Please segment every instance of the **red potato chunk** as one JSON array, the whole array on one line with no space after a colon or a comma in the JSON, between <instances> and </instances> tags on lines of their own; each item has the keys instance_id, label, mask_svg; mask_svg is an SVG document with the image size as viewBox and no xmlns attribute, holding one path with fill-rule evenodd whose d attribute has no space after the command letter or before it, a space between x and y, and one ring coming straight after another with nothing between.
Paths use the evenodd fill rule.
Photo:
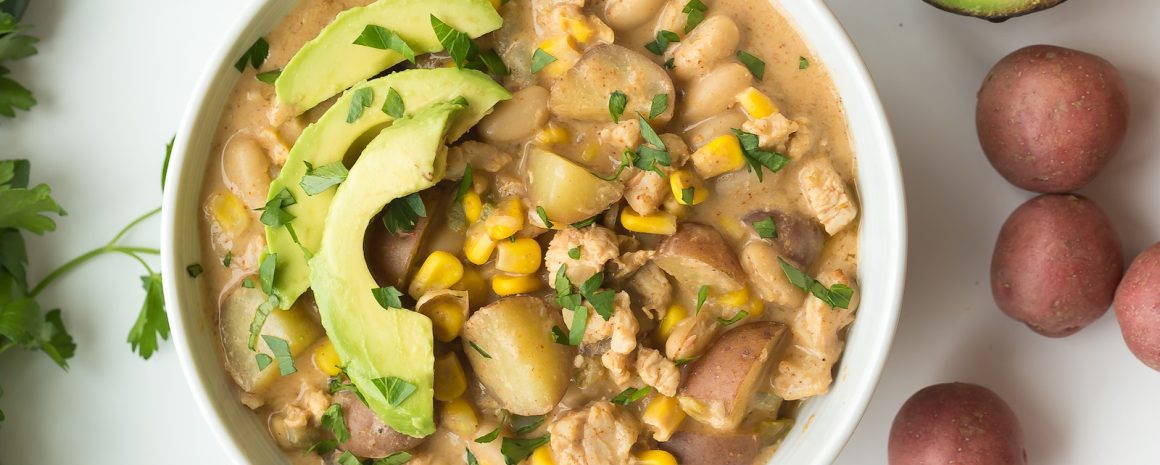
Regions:
<instances>
[{"instance_id":1,"label":"red potato chunk","mask_svg":"<svg viewBox=\"0 0 1160 465\"><path fill-rule=\"evenodd\" d=\"M712 227L694 223L684 223L679 226L677 232L662 242L653 261L686 288L696 289L703 285L709 285L714 292L723 293L731 292L741 289L746 281L746 275L736 255L725 242L724 238Z\"/></svg>"},{"instance_id":2,"label":"red potato chunk","mask_svg":"<svg viewBox=\"0 0 1160 465\"><path fill-rule=\"evenodd\" d=\"M679 393L678 399L683 409L699 421L721 430L735 430L748 412L750 401L759 388L759 381L765 379L770 367L777 359L776 355L786 332L785 326L771 322L758 322L747 324L725 334L699 359L690 365L685 382Z\"/></svg>"}]
</instances>

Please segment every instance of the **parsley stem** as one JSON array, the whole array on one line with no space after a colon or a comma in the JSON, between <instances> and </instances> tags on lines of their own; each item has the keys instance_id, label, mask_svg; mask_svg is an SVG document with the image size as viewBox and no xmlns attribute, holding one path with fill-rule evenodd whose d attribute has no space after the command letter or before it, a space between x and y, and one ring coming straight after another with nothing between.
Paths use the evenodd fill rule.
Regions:
<instances>
[{"instance_id":1,"label":"parsley stem","mask_svg":"<svg viewBox=\"0 0 1160 465\"><path fill-rule=\"evenodd\" d=\"M47 287L74 269L102 255L109 253L120 253L130 256L142 264L150 274L154 274L152 268L138 255L159 255L161 250L154 248L119 246L115 245L121 240L135 227L161 212L159 207L135 219L124 228L106 245L89 251L65 263L47 275L30 293L30 297L36 297Z\"/></svg>"}]
</instances>

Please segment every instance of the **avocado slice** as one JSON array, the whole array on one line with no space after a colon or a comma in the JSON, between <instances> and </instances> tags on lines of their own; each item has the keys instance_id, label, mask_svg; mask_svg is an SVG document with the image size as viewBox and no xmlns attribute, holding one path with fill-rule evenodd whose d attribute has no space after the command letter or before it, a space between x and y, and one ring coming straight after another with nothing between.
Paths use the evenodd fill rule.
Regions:
<instances>
[{"instance_id":1,"label":"avocado slice","mask_svg":"<svg viewBox=\"0 0 1160 465\"><path fill-rule=\"evenodd\" d=\"M1057 6L1067 0L924 0L925 2L943 10L962 15L975 17L995 22L1002 22L1014 17L1025 15Z\"/></svg>"},{"instance_id":2,"label":"avocado slice","mask_svg":"<svg viewBox=\"0 0 1160 465\"><path fill-rule=\"evenodd\" d=\"M278 254L278 267L274 283L274 293L279 296L282 308L289 308L309 286L310 274L307 259L319 250L325 222L335 190L331 189L310 197L299 184L307 172L306 162L316 167L343 161L351 147L367 133L392 123L395 119L381 110L389 90L393 89L401 95L407 108L416 109L461 96L467 99L470 105L449 129L450 141L459 138L488 113L498 101L510 99L511 94L488 76L478 71L445 68L425 70L408 70L360 84L339 98L333 107L304 131L289 153L287 161L280 174L271 184L268 198L272 200L286 189L297 203L284 209L296 217L290 224L294 234L286 227L266 227L268 252ZM354 123L347 123L348 111L357 89L370 88L374 94L373 102Z\"/></svg>"},{"instance_id":3,"label":"avocado slice","mask_svg":"<svg viewBox=\"0 0 1160 465\"><path fill-rule=\"evenodd\" d=\"M368 25L376 25L394 32L406 42L417 55L442 51L443 47L432 28L430 16L435 16L457 30L475 38L499 29L504 21L489 0L380 0L370 5L351 9L340 14L314 39L303 46L286 65L275 84L278 100L283 112L298 115L361 81L372 77L405 60L404 56L394 50L385 50L354 44Z\"/></svg>"},{"instance_id":4,"label":"avocado slice","mask_svg":"<svg viewBox=\"0 0 1160 465\"><path fill-rule=\"evenodd\" d=\"M425 437L435 431L433 408L433 335L431 322L426 316L410 310L381 307L371 292L379 286L368 269L363 247L367 224L392 200L431 188L443 178L446 165L446 142L457 117L466 106L460 101L432 105L382 131L368 146L338 190L329 213L320 251L311 261L311 279L323 325L346 367L346 372L370 408L394 430L413 437ZM373 380L394 377L414 385L415 392L397 405L392 405Z\"/></svg>"}]
</instances>

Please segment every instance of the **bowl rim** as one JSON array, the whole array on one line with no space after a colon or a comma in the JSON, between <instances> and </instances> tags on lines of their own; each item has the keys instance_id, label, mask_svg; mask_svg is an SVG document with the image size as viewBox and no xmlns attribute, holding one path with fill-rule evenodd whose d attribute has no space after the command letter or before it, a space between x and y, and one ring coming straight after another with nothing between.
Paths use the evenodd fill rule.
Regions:
<instances>
[{"instance_id":1,"label":"bowl rim","mask_svg":"<svg viewBox=\"0 0 1160 465\"><path fill-rule=\"evenodd\" d=\"M832 49L821 53L816 41L802 37L815 53L828 56L825 62L841 96L852 142L857 134L871 139L867 144L882 151L876 173L886 175L872 183L883 198L873 206L884 213L887 242L875 244L890 251L885 258L889 265L884 272L886 285L881 291L877 332L867 335L873 343L860 349L868 350L868 364L856 380L835 380L835 384L852 385L845 414L836 420L838 426L818 441L824 445L809 460L814 465L831 464L846 445L864 414L879 383L893 343L900 315L907 262L907 217L905 194L897 149L888 119L872 77L851 39L824 0L795 1L794 9L810 9L822 22L821 36L828 37ZM162 271L169 276L185 276L185 266L178 259L181 215L190 213L179 209L180 197L185 190L193 189L200 195L202 174L184 167L205 153L190 153L197 126L212 119L214 131L223 108L209 104L215 87L227 80L231 89L236 81L220 77L232 67L235 57L250 46L248 39L263 13L280 0L257 0L242 8L234 25L228 29L198 80L177 133L169 169L169 184L164 191L161 225ZM195 324L188 324L186 318L205 318L201 306L184 305L180 298L182 286L196 285L201 290L201 282L167 278L163 286L170 315L171 333L180 364L195 402L212 433L233 463L246 465L247 459L223 411L227 406L210 398L209 375L198 368L198 360L208 355L194 353L190 340L200 328ZM851 97L858 97L857 106L866 111L865 134L858 134L849 111ZM862 152L856 150L860 194L867 188ZM850 72L848 87L839 87L835 70L839 60L844 71ZM787 442L810 427L815 418L809 417L801 429L796 428ZM860 275L866 234L863 229L860 233ZM768 0L784 14L786 0ZM864 202L860 220L864 226L869 208ZM212 354L213 363L220 366L218 354Z\"/></svg>"}]
</instances>

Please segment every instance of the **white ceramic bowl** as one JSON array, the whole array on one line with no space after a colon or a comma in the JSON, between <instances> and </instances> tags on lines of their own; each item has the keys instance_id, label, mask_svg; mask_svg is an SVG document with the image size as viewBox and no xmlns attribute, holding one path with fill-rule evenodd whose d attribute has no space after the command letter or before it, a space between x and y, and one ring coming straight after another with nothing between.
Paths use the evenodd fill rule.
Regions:
<instances>
[{"instance_id":1,"label":"white ceramic bowl","mask_svg":"<svg viewBox=\"0 0 1160 465\"><path fill-rule=\"evenodd\" d=\"M773 0L797 27L831 73L843 101L858 162L862 215L860 275L861 306L830 394L805 403L799 421L771 462L778 465L828 465L834 461L863 415L881 373L893 339L899 311L906 264L906 221L902 182L891 131L870 76L847 35L822 0ZM209 65L187 111L175 145L164 201L162 240L164 274L171 277L185 276L185 265L200 261L198 200L207 158L225 101L239 76L231 64L258 38L273 28L295 3L284 0L265 0L252 3ZM287 464L262 422L237 400L232 382L220 364L217 338L200 287L193 279L167 279L165 289L175 346L197 403L228 455L238 464Z\"/></svg>"}]
</instances>

